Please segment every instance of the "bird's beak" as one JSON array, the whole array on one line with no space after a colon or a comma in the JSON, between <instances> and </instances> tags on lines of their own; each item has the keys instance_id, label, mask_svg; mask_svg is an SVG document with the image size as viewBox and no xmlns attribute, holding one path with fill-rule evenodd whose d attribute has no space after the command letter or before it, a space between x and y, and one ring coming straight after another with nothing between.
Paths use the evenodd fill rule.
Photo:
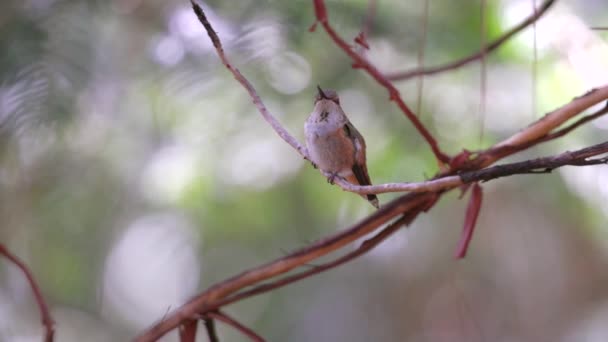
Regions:
<instances>
[{"instance_id":1,"label":"bird's beak","mask_svg":"<svg viewBox=\"0 0 608 342\"><path fill-rule=\"evenodd\" d=\"M319 84L317 87L319 94L322 97L320 98L326 99L330 99L327 96L320 87Z\"/></svg>"}]
</instances>

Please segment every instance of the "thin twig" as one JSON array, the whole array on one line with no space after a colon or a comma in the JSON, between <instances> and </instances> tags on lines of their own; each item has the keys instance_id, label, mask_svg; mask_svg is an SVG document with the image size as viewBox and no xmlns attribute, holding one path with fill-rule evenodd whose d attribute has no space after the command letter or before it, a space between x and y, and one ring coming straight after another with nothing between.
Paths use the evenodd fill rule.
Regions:
<instances>
[{"instance_id":1,"label":"thin twig","mask_svg":"<svg viewBox=\"0 0 608 342\"><path fill-rule=\"evenodd\" d=\"M367 39L371 30L371 28L376 11L376 0L368 0L368 6L367 11L362 28L358 35L354 39L355 43L359 46L355 48L357 52L364 56L365 51L370 49Z\"/></svg>"},{"instance_id":2,"label":"thin twig","mask_svg":"<svg viewBox=\"0 0 608 342\"><path fill-rule=\"evenodd\" d=\"M251 289L238 293L223 300L217 302L213 307L220 307L257 295L282 287L300 280L336 267L354 259L366 253L385 240L400 228L407 225L413 221L418 214L422 211L417 208L413 208L409 213L401 217L383 229L373 237L364 241L357 249L335 260L318 266L313 269L305 271L268 283L259 285ZM422 202L422 207L429 207L431 203L426 203Z\"/></svg>"},{"instance_id":3,"label":"thin twig","mask_svg":"<svg viewBox=\"0 0 608 342\"><path fill-rule=\"evenodd\" d=\"M539 169L544 173L549 172L557 168L568 165L579 166L605 164L607 158L589 159L591 157L603 154L608 153L608 142L604 142L575 151L571 152L569 151L549 157L538 158L519 162L495 166L480 170L467 172L458 175L464 183L468 183L476 181L485 181L518 174L538 173Z\"/></svg>"},{"instance_id":4,"label":"thin twig","mask_svg":"<svg viewBox=\"0 0 608 342\"><path fill-rule=\"evenodd\" d=\"M363 36L368 37L371 31L371 30L376 13L376 0L368 0L368 5L364 23L361 32L365 35Z\"/></svg>"},{"instance_id":5,"label":"thin twig","mask_svg":"<svg viewBox=\"0 0 608 342\"><path fill-rule=\"evenodd\" d=\"M608 113L608 102L605 107L593 114L588 115L578 120L572 124L564 128L547 135L541 138L539 142L543 142L553 140L562 136L568 133L582 125L586 123L602 116Z\"/></svg>"},{"instance_id":6,"label":"thin twig","mask_svg":"<svg viewBox=\"0 0 608 342\"><path fill-rule=\"evenodd\" d=\"M442 152L435 139L405 103L401 97L397 89L377 68L364 58L355 52L349 44L342 38L338 34L329 23L327 11L323 0L314 0L315 13L317 22L321 24L329 36L336 44L340 48L352 59L356 68L360 68L364 70L381 85L388 90L391 101L394 101L404 114L412 123L428 144L433 152L437 160L443 163L449 162L449 156Z\"/></svg>"},{"instance_id":7,"label":"thin twig","mask_svg":"<svg viewBox=\"0 0 608 342\"><path fill-rule=\"evenodd\" d=\"M573 117L579 114L585 110L599 103L608 99L608 84L607 85L594 89L581 96L575 98L569 103L549 113L524 129L490 148L477 154L475 158L467 162L462 169L480 169L489 165L500 159L528 148L539 143L547 141L544 137ZM562 135L581 125L575 124L566 130ZM601 114L592 118L586 119L583 123L600 116Z\"/></svg>"},{"instance_id":8,"label":"thin twig","mask_svg":"<svg viewBox=\"0 0 608 342\"><path fill-rule=\"evenodd\" d=\"M260 98L252 84L243 76L237 68L233 67L226 56L219 38L207 18L201 7L192 0L191 1L192 7L199 20L205 28L222 62L228 70L232 73L234 77L248 92L253 101L254 104L263 117L281 138L295 149L301 155L305 158L309 159L308 153L305 147L300 144L279 122L268 110Z\"/></svg>"},{"instance_id":9,"label":"thin twig","mask_svg":"<svg viewBox=\"0 0 608 342\"><path fill-rule=\"evenodd\" d=\"M549 133L535 139L519 145L514 148L507 146L497 147L488 150L484 153L490 153L496 155L506 156L542 143L557 139L586 123L602 116L608 113L608 103L603 108L592 114L590 114L579 119L573 123L563 128Z\"/></svg>"},{"instance_id":10,"label":"thin twig","mask_svg":"<svg viewBox=\"0 0 608 342\"><path fill-rule=\"evenodd\" d=\"M212 311L205 314L210 318L216 319L225 323L231 326L242 333L246 336L252 341L257 342L265 342L266 340L264 339L249 328L240 323L226 314L222 312L218 311Z\"/></svg>"},{"instance_id":11,"label":"thin twig","mask_svg":"<svg viewBox=\"0 0 608 342\"><path fill-rule=\"evenodd\" d=\"M356 185L345 180L341 177L335 177L334 182L346 191L361 194L376 194L400 192L412 192L416 193L427 192L432 192L454 187L462 184L458 176L452 175L421 182L401 183L385 183L366 186Z\"/></svg>"},{"instance_id":12,"label":"thin twig","mask_svg":"<svg viewBox=\"0 0 608 342\"><path fill-rule=\"evenodd\" d=\"M451 189L469 183L479 181L486 181L491 179L523 173L529 173L534 170L539 169L555 168L568 165L589 165L598 164L598 162L593 162L588 164L583 160L580 153L586 152L590 147L597 154L608 152L608 147L607 143L602 143L574 152L567 152L548 157L539 158L525 161L498 165L479 170L473 171L462 172L457 175L445 176L427 181L416 183L390 183L366 186L355 185L339 178L334 179L336 183L340 182L340 186L347 191L362 194L376 194L394 192L410 192L415 193L434 192ZM493 175L486 180L487 175Z\"/></svg>"},{"instance_id":13,"label":"thin twig","mask_svg":"<svg viewBox=\"0 0 608 342\"><path fill-rule=\"evenodd\" d=\"M433 179L421 182L403 183L387 183L368 186L363 186L355 185L339 177L335 178L334 183L341 187L343 190L360 194L375 194L397 192L417 192L436 191L450 188L461 185L458 176L439 175ZM492 158L497 160L529 148L538 144L550 141L563 136L584 124L600 117L608 113L608 101L605 106L594 113L583 117L571 124L561 129L554 131L532 140L525 142L513 147L505 145L491 148L485 151L478 153L478 157L471 161L471 165L477 165L477 167L466 166L465 169L477 168L481 165L487 165L487 158ZM567 105L573 111L563 111L560 122L564 122L576 113L580 113L582 107L589 107L595 104L595 99L587 99L585 98L595 92L589 92L586 94L573 100L573 102L581 102L585 101L585 104ZM535 129L534 123L527 129ZM608 98L608 92L604 95Z\"/></svg>"},{"instance_id":14,"label":"thin twig","mask_svg":"<svg viewBox=\"0 0 608 342\"><path fill-rule=\"evenodd\" d=\"M479 110L478 117L479 115L480 132L479 137L480 147L483 142L485 121L487 94L487 50L482 48L480 59L480 98L478 110ZM486 45L486 33L487 29L486 24L486 0L481 0L480 9L480 24L481 28L480 33L480 43L482 47Z\"/></svg>"},{"instance_id":15,"label":"thin twig","mask_svg":"<svg viewBox=\"0 0 608 342\"><path fill-rule=\"evenodd\" d=\"M532 73L532 79L531 102L532 102L531 106L533 118L537 111L537 99L536 94L538 75L538 53L537 30L537 25L536 21L532 23L533 43L533 50ZM536 15L538 10L537 11L536 0L531 0L534 15Z\"/></svg>"},{"instance_id":16,"label":"thin twig","mask_svg":"<svg viewBox=\"0 0 608 342\"><path fill-rule=\"evenodd\" d=\"M443 65L426 68L420 68L399 72L393 72L387 73L386 78L393 81L400 80L405 80L422 75L431 75L455 69L480 59L483 55L491 52L495 50L512 37L536 21L554 4L556 0L546 0L537 10L537 11L513 28L478 52L466 57Z\"/></svg>"},{"instance_id":17,"label":"thin twig","mask_svg":"<svg viewBox=\"0 0 608 342\"><path fill-rule=\"evenodd\" d=\"M41 321L45 328L45 333L44 342L52 342L54 338L54 321L51 316L50 311L41 291L28 267L16 256L12 253L2 244L0 244L0 253L19 268L25 276L31 288L40 311Z\"/></svg>"},{"instance_id":18,"label":"thin twig","mask_svg":"<svg viewBox=\"0 0 608 342\"><path fill-rule=\"evenodd\" d=\"M424 4L423 13L421 17L421 22L420 26L422 30L421 36L419 40L418 49L417 62L419 68L424 68L424 57L426 48L426 44L428 28L429 4L430 0L424 0ZM419 118L422 116L422 104L424 84L424 75L420 75L417 79L417 92L416 111Z\"/></svg>"},{"instance_id":19,"label":"thin twig","mask_svg":"<svg viewBox=\"0 0 608 342\"><path fill-rule=\"evenodd\" d=\"M219 340L215 326L214 320L210 318L205 318L203 319L209 341L210 342L219 342Z\"/></svg>"}]
</instances>

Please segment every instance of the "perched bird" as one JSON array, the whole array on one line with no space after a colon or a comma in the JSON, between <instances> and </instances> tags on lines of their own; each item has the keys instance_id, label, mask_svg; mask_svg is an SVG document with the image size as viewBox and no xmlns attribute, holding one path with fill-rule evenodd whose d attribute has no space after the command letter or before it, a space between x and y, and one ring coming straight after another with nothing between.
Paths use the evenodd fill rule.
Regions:
<instances>
[{"instance_id":1,"label":"perched bird","mask_svg":"<svg viewBox=\"0 0 608 342\"><path fill-rule=\"evenodd\" d=\"M315 97L314 109L306 121L304 126L307 147L313 164L320 169L332 175L328 180L332 184L336 176L343 177L352 184L361 185L371 185L366 163L366 145L363 137L348 119L341 107L339 98L336 92L332 90L323 90L318 86L318 93ZM363 195L374 207L379 208L379 202L375 194Z\"/></svg>"}]
</instances>

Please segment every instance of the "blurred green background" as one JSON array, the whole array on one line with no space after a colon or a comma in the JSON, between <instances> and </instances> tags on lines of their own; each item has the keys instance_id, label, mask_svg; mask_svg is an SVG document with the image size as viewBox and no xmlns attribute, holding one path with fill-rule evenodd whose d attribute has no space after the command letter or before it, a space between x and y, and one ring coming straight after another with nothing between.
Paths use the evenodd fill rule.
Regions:
<instances>
[{"instance_id":1,"label":"blurred green background","mask_svg":"<svg viewBox=\"0 0 608 342\"><path fill-rule=\"evenodd\" d=\"M356 222L374 209L362 199L332 186L278 137L261 118L246 93L221 64L187 1L113 0L109 1L9 0L0 4L0 240L31 267L57 319L57 341L126 341L201 290L240 271L274 259ZM608 224L608 169L600 167L565 168L548 175L512 177L484 184L485 200L468 258L458 261L453 259L467 203L455 193L445 196L437 206L369 254L345 266L268 294L227 307L225 311L272 341L608 341ZM344 109L367 140L369 172L374 183L421 181L438 171L429 148L388 98L387 92L362 72L351 68L351 62L321 31L307 32L313 21L312 1L212 1L202 4L233 62L254 85L267 106L289 131L302 141L304 121L311 111L316 84L339 91ZM404 97L448 153L485 148L519 130L548 111L596 86L608 83L608 32L591 30L590 26L608 26L608 3L603 0L563 0L537 24L537 52L529 29L488 57L485 108L482 104L479 63L424 80L421 106L417 107L417 79L396 83ZM370 31L368 57L382 72L399 71L417 66L425 1L379 1ZM434 65L467 55L480 49L480 0L430 0L423 64ZM39 341L43 330L27 283L16 268L2 260L0 268L0 341ZM490 0L486 10L487 38L493 39L531 13L534 0ZM600 119L559 140L509 158L516 160L574 149L605 140L608 120ZM327 1L332 24L345 38L354 39L366 17L367 0ZM218 323L222 341L246 341L239 333ZM380 195L384 204L397 195ZM177 341L174 332L162 340Z\"/></svg>"}]
</instances>

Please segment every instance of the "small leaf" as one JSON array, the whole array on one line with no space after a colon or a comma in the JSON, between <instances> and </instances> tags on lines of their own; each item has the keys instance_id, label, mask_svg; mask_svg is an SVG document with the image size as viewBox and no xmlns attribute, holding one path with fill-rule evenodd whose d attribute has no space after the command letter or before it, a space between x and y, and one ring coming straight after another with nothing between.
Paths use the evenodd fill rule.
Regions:
<instances>
[{"instance_id":1,"label":"small leaf","mask_svg":"<svg viewBox=\"0 0 608 342\"><path fill-rule=\"evenodd\" d=\"M481 207L483 197L483 193L481 188L478 183L475 183L472 188L471 196L466 210L465 220L463 230L457 251L455 257L459 259L465 257L467 253L470 242L472 238L476 223Z\"/></svg>"}]
</instances>

